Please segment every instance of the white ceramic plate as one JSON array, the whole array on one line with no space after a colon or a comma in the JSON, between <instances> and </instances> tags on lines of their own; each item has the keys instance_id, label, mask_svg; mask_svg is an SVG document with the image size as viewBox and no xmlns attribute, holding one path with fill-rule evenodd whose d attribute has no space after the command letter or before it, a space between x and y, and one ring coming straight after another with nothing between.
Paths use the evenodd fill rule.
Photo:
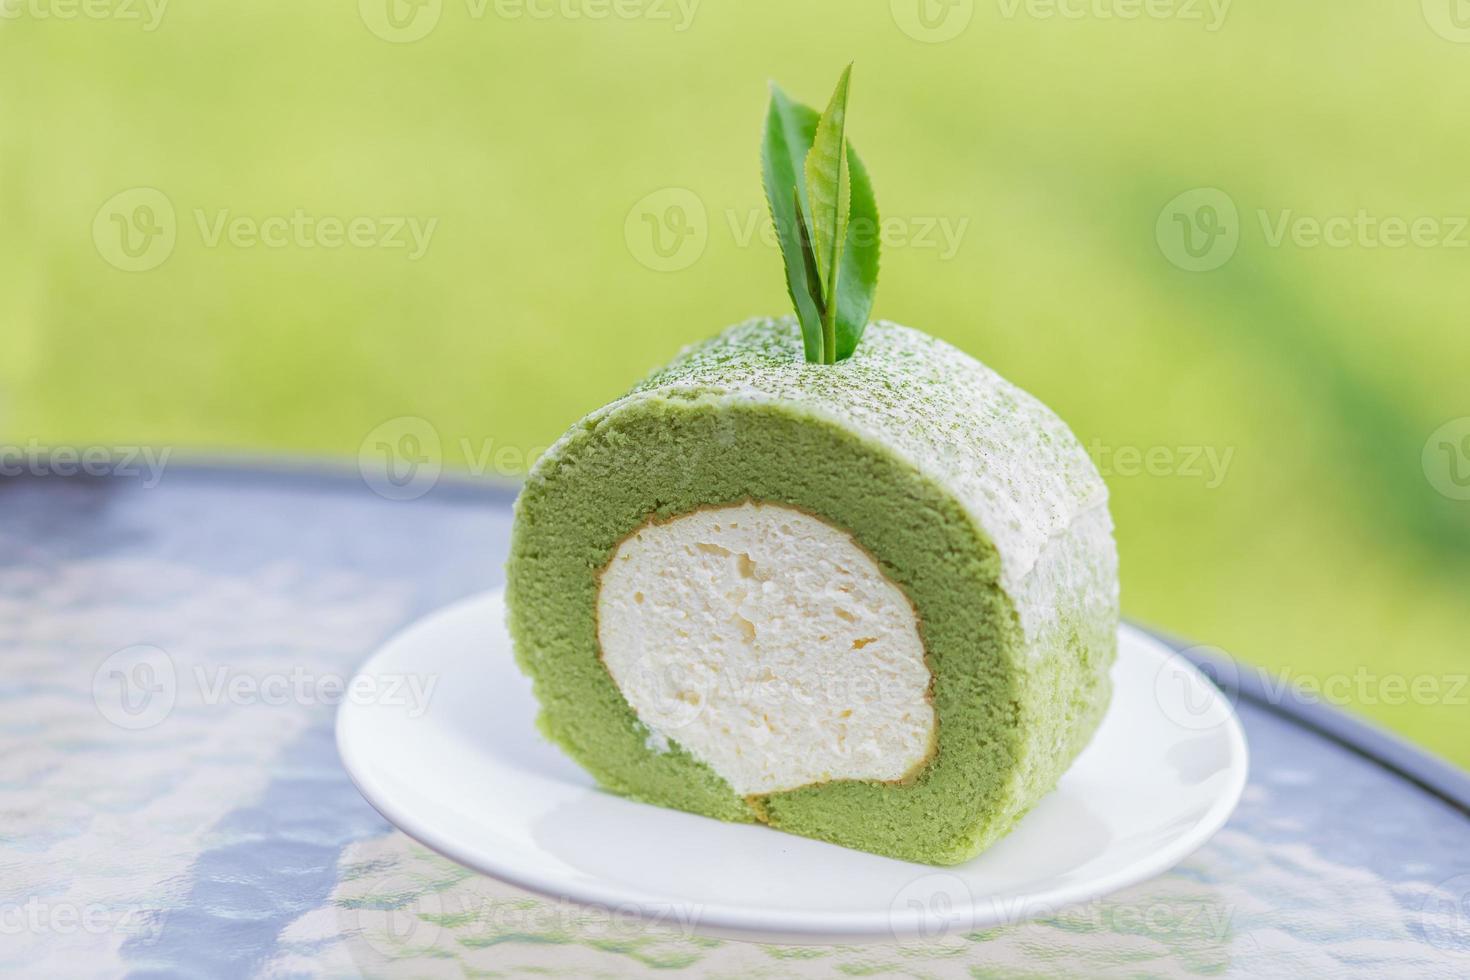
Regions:
<instances>
[{"instance_id":1,"label":"white ceramic plate","mask_svg":"<svg viewBox=\"0 0 1470 980\"><path fill-rule=\"evenodd\" d=\"M531 686L513 663L500 592L474 596L437 612L396 635L360 670L337 717L337 737L344 764L362 793L384 816L412 837L464 865L537 893L657 920L683 930L724 937L802 943L908 940L968 931L1046 915L1162 873L1195 850L1222 826L1236 805L1246 780L1248 751L1229 702L1189 664L1137 629L1122 628L1113 703L1093 741L1052 792L1005 839L965 865L939 869L867 854L753 825L736 825L631 801L599 791L590 777L537 734Z\"/></svg>"}]
</instances>

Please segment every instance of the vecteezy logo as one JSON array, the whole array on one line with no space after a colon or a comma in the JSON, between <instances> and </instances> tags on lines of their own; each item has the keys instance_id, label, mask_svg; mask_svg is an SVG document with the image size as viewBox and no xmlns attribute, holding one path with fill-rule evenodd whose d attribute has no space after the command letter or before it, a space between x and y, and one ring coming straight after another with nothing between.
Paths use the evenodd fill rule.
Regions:
<instances>
[{"instance_id":1,"label":"vecteezy logo","mask_svg":"<svg viewBox=\"0 0 1470 980\"><path fill-rule=\"evenodd\" d=\"M890 0L890 10L895 23L905 34L916 40L927 43L939 43L954 39L968 27L974 12L974 0Z\"/></svg>"},{"instance_id":2,"label":"vecteezy logo","mask_svg":"<svg viewBox=\"0 0 1470 980\"><path fill-rule=\"evenodd\" d=\"M1465 501L1470 500L1470 417L1462 417L1445 422L1429 437L1422 450L1422 465L1427 478L1438 492L1449 499Z\"/></svg>"},{"instance_id":3,"label":"vecteezy logo","mask_svg":"<svg viewBox=\"0 0 1470 980\"><path fill-rule=\"evenodd\" d=\"M437 26L442 12L442 0L358 0L359 14L364 23L373 34L384 40L394 43L410 43L421 39L426 36Z\"/></svg>"},{"instance_id":4,"label":"vecteezy logo","mask_svg":"<svg viewBox=\"0 0 1470 980\"><path fill-rule=\"evenodd\" d=\"M666 732L681 730L698 720L708 705L711 686L704 675L686 663L661 660L650 652L645 652L638 660L627 683L628 689L640 691L658 729Z\"/></svg>"},{"instance_id":5,"label":"vecteezy logo","mask_svg":"<svg viewBox=\"0 0 1470 980\"><path fill-rule=\"evenodd\" d=\"M94 218L92 233L94 244L102 258L118 269L130 272L146 271L158 267L172 254L177 238L177 225L174 209L168 197L159 190L149 187L136 187L120 192L107 200L98 210Z\"/></svg>"},{"instance_id":6,"label":"vecteezy logo","mask_svg":"<svg viewBox=\"0 0 1470 980\"><path fill-rule=\"evenodd\" d=\"M1447 40L1457 43L1470 43L1470 0L1421 0L1421 6L1425 20L1436 34Z\"/></svg>"},{"instance_id":7,"label":"vecteezy logo","mask_svg":"<svg viewBox=\"0 0 1470 980\"><path fill-rule=\"evenodd\" d=\"M1461 874L1438 884L1433 893L1426 897L1419 911L1419 922L1425 937L1431 945L1441 949L1470 950L1470 874Z\"/></svg>"},{"instance_id":8,"label":"vecteezy logo","mask_svg":"<svg viewBox=\"0 0 1470 980\"><path fill-rule=\"evenodd\" d=\"M1191 651L1208 654L1197 669L1206 679L1205 684L1201 683L1194 668L1181 656L1172 656L1162 663L1155 677L1155 699L1164 715L1172 722L1187 731L1205 731L1225 723L1228 714L1220 708L1221 697L1233 702L1239 683L1239 669L1232 658L1222 650L1209 647L1194 647ZM1211 683L1219 690L1220 696L1204 685Z\"/></svg>"},{"instance_id":9,"label":"vecteezy logo","mask_svg":"<svg viewBox=\"0 0 1470 980\"><path fill-rule=\"evenodd\" d=\"M708 223L706 210L702 200L692 191L684 188L670 187L651 192L632 206L625 220L625 239L630 252L639 263L652 270L662 272L679 271L692 265L703 255L708 239Z\"/></svg>"},{"instance_id":10,"label":"vecteezy logo","mask_svg":"<svg viewBox=\"0 0 1470 980\"><path fill-rule=\"evenodd\" d=\"M406 416L386 421L372 430L361 443L358 458L359 471L367 486L384 499L399 501L411 500L422 496L436 485L442 469L441 443L437 429L426 420L418 417Z\"/></svg>"},{"instance_id":11,"label":"vecteezy logo","mask_svg":"<svg viewBox=\"0 0 1470 980\"><path fill-rule=\"evenodd\" d=\"M440 924L450 912L461 911L450 907L441 894L416 877L400 873L380 877L365 894L345 901L339 907L338 919L354 959L358 959L357 939L362 941L373 955L369 959L399 960L427 953L438 944L442 929Z\"/></svg>"},{"instance_id":12,"label":"vecteezy logo","mask_svg":"<svg viewBox=\"0 0 1470 980\"><path fill-rule=\"evenodd\" d=\"M1240 224L1237 209L1232 197L1217 188L1197 188L1178 195L1166 204L1159 214L1156 224L1156 240L1161 251L1170 262L1182 269L1195 272L1210 271L1224 265L1234 254L1239 244Z\"/></svg>"},{"instance_id":13,"label":"vecteezy logo","mask_svg":"<svg viewBox=\"0 0 1470 980\"><path fill-rule=\"evenodd\" d=\"M931 873L911 881L896 894L890 906L890 930L894 938L900 941L917 937L924 940L936 940L971 928L974 922L974 896L968 884L954 873Z\"/></svg>"},{"instance_id":14,"label":"vecteezy logo","mask_svg":"<svg viewBox=\"0 0 1470 980\"><path fill-rule=\"evenodd\" d=\"M165 651L155 646L140 644L118 650L103 661L94 673L92 689L94 702L100 714L112 724L127 730L140 730L156 726L171 713L177 699L177 674L171 658Z\"/></svg>"}]
</instances>

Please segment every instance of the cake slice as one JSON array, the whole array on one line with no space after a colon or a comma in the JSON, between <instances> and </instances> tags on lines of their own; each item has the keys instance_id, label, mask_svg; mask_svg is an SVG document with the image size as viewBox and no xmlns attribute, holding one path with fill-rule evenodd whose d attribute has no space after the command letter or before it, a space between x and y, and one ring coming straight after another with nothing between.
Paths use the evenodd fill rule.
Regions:
<instances>
[{"instance_id":1,"label":"cake slice","mask_svg":"<svg viewBox=\"0 0 1470 980\"><path fill-rule=\"evenodd\" d=\"M823 115L772 91L763 149L763 175L796 318L752 320L686 350L626 395L578 422L535 464L517 502L507 586L509 621L519 663L534 681L542 730L613 792L726 820L751 822L903 859L938 864L964 862L1002 835L1052 786L1087 742L1107 707L1118 620L1117 563L1104 483L1076 438L1049 409L957 349L914 329L868 321L878 269L879 224L870 179L845 138L850 65Z\"/></svg>"},{"instance_id":2,"label":"cake slice","mask_svg":"<svg viewBox=\"0 0 1470 980\"><path fill-rule=\"evenodd\" d=\"M722 819L763 822L785 831L909 860L943 865L967 860L1006 832L1057 780L1090 737L1108 703L1118 615L1116 557L1103 482L1077 439L1048 408L948 344L898 324L874 323L852 356L833 365L807 363L798 324L790 318L748 321L686 351L623 397L580 421L537 462L517 502L507 594L518 661L534 681L543 731L613 792Z\"/></svg>"}]
</instances>

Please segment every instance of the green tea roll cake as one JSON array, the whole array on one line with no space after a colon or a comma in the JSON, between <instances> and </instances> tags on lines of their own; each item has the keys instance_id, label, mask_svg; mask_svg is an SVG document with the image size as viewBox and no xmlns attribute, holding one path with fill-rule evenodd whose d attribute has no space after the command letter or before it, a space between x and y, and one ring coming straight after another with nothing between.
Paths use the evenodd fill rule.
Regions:
<instances>
[{"instance_id":1,"label":"green tea roll cake","mask_svg":"<svg viewBox=\"0 0 1470 980\"><path fill-rule=\"evenodd\" d=\"M784 831L912 861L948 865L971 858L1008 831L1054 784L1091 737L1108 703L1118 620L1117 561L1104 483L1074 434L1045 406L952 346L905 326L875 322L852 355L834 364L808 363L795 318L747 321L688 349L621 398L581 420L537 461L517 501L506 596L517 659L534 683L542 730L612 792L721 819L762 822Z\"/></svg>"}]
</instances>

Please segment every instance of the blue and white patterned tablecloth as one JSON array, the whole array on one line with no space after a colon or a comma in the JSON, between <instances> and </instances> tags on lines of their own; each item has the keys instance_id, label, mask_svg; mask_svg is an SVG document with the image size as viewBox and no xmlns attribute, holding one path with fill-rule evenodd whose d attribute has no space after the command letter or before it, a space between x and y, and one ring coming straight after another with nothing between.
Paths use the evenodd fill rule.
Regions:
<instances>
[{"instance_id":1,"label":"blue and white patterned tablecloth","mask_svg":"<svg viewBox=\"0 0 1470 980\"><path fill-rule=\"evenodd\" d=\"M509 527L509 491L444 482L418 500L387 501L355 476L172 467L157 487L136 479L25 477L0 482L0 973L8 977L165 976L633 976L654 968L672 976L775 977L794 975L911 976L1470 976L1470 816L1463 807L1281 713L1244 700L1239 705L1252 750L1253 774L1238 813L1212 842L1164 877L1040 921L909 945L783 948L700 938L675 928L536 899L460 868L393 830L359 796L339 765L331 731L339 686L387 633L444 603L499 583Z\"/></svg>"}]
</instances>

